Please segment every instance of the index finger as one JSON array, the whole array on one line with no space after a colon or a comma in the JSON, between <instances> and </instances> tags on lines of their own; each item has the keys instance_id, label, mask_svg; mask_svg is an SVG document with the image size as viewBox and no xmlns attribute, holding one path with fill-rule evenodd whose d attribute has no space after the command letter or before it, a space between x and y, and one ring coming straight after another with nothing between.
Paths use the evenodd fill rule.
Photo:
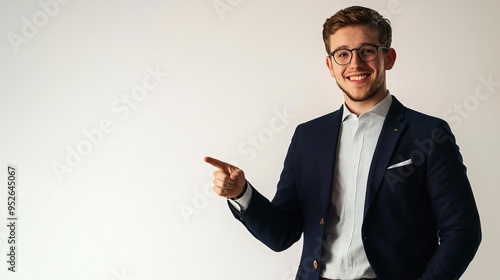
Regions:
<instances>
[{"instance_id":1,"label":"index finger","mask_svg":"<svg viewBox=\"0 0 500 280\"><path fill-rule=\"evenodd\" d=\"M213 166L218 168L224 171L227 170L227 167L231 166L227 163L211 157L206 156L205 158L204 156L204 161L212 165Z\"/></svg>"}]
</instances>

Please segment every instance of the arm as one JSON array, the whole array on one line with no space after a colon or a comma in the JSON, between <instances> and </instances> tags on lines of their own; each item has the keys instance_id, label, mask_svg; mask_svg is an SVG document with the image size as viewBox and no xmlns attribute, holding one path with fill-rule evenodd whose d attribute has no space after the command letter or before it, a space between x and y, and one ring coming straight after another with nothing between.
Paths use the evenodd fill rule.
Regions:
<instances>
[{"instance_id":1,"label":"arm","mask_svg":"<svg viewBox=\"0 0 500 280\"><path fill-rule=\"evenodd\" d=\"M455 139L448 125L444 122L434 130L428 154L427 172L428 176L428 191L431 197L432 207L438 228L439 245L429 262L426 270L420 279L457 279L462 275L475 254L481 241L481 232L479 216L471 187L466 174L466 168L463 164L459 149L455 143Z\"/></svg>"},{"instance_id":2,"label":"arm","mask_svg":"<svg viewBox=\"0 0 500 280\"><path fill-rule=\"evenodd\" d=\"M301 238L302 230L302 219L300 210L294 207L290 208L277 206L272 203L249 184L252 192L252 197L247 209L242 212L238 211L233 205L229 204L231 210L234 216L248 229L251 234L271 249L275 251L282 251L288 248Z\"/></svg>"},{"instance_id":3,"label":"arm","mask_svg":"<svg viewBox=\"0 0 500 280\"><path fill-rule=\"evenodd\" d=\"M274 251L281 251L286 249L300 239L303 230L302 223L302 212L299 205L299 201L295 186L295 182L293 169L294 161L294 141L293 139L289 149L279 183L277 192L272 203L248 183L248 187L251 194L251 198L248 205L242 205L244 209L242 211L233 205L234 201L228 201L229 206L233 214L254 236L265 244ZM227 175L240 169L235 167L214 159L208 158L204 160L220 169L214 173L214 188L215 192L222 196L229 198L241 197L245 188L246 180L241 169L239 172L239 176L243 175L244 182L240 184L237 177Z\"/></svg>"}]
</instances>

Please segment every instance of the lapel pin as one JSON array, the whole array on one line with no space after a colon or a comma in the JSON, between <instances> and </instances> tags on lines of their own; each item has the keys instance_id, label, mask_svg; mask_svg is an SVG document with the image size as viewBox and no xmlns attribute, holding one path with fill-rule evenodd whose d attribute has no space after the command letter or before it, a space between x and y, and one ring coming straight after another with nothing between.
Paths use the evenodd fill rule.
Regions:
<instances>
[{"instance_id":1,"label":"lapel pin","mask_svg":"<svg viewBox=\"0 0 500 280\"><path fill-rule=\"evenodd\" d=\"M394 128L394 132L397 132L399 130L396 128Z\"/></svg>"}]
</instances>

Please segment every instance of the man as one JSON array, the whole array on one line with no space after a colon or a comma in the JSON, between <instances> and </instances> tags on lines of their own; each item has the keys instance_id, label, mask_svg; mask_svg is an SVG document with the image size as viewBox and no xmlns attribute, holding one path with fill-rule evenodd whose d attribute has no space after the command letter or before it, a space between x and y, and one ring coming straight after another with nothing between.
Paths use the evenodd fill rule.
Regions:
<instances>
[{"instance_id":1,"label":"man","mask_svg":"<svg viewBox=\"0 0 500 280\"><path fill-rule=\"evenodd\" d=\"M458 147L448 125L445 121L416 112L403 106L386 88L385 71L393 68L397 54L391 47L391 25L378 12L362 7L351 7L339 11L324 23L323 36L327 52L326 63L331 74L344 94L345 103L339 110L298 126L291 141L275 196L271 202L261 195L246 179L243 170L207 156L204 160L218 168L214 175L214 190L219 195L228 198L230 209L255 237L272 249L278 251L285 250L303 236L303 250L296 279L459 279L475 254L481 240L479 215Z\"/></svg>"}]
</instances>

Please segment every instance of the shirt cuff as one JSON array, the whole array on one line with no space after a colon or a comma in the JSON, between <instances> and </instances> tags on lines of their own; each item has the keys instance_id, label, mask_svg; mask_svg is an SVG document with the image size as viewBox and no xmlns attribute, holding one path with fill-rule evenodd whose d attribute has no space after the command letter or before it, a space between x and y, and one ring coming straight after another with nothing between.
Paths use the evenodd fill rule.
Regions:
<instances>
[{"instance_id":1,"label":"shirt cuff","mask_svg":"<svg viewBox=\"0 0 500 280\"><path fill-rule=\"evenodd\" d=\"M241 213L245 211L248 207L250 203L250 201L252 197L252 188L247 181L246 185L246 189L245 192L242 197L241 197L238 199L228 199L228 200L235 208L237 210Z\"/></svg>"}]
</instances>

